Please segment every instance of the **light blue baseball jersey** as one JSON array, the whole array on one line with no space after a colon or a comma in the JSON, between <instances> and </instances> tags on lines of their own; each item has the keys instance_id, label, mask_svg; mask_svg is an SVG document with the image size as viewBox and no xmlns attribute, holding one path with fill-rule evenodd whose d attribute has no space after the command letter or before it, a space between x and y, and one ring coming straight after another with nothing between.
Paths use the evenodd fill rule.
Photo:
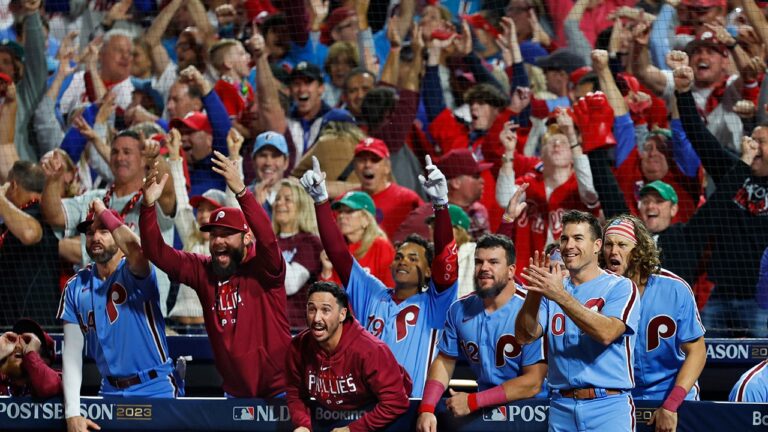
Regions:
<instances>
[{"instance_id":1,"label":"light blue baseball jersey","mask_svg":"<svg viewBox=\"0 0 768 432\"><path fill-rule=\"evenodd\" d=\"M522 345L517 342L514 335L515 321L524 301L527 292L518 285L515 295L502 307L491 313L486 311L483 299L474 294L470 294L453 303L448 312L443 333L438 346L440 353L452 358L462 357L467 360L477 379L478 390L482 391L499 385L522 374L524 367L545 361L544 345L541 338L530 344ZM547 392L543 390L537 397L546 397Z\"/></svg>"},{"instance_id":2,"label":"light blue baseball jersey","mask_svg":"<svg viewBox=\"0 0 768 432\"><path fill-rule=\"evenodd\" d=\"M640 313L639 293L632 281L624 277L602 271L598 277L578 286L574 285L569 277L564 278L564 287L577 301L607 317L615 317L626 324L626 332L606 347L581 330L563 311L557 303L543 298L539 312L539 322L544 331L544 336L548 338L548 378L550 388L560 390L577 388L632 389L635 384L634 380L632 356Z\"/></svg>"},{"instance_id":3,"label":"light blue baseball jersey","mask_svg":"<svg viewBox=\"0 0 768 432\"><path fill-rule=\"evenodd\" d=\"M681 344L695 340L703 336L705 331L698 312L692 290L688 284L672 272L662 270L660 274L650 275L641 299L640 322L638 328L634 363L636 386L632 393L635 399L664 400L674 386L677 375L685 359L685 355L681 350ZM685 399L698 400L699 390L696 383Z\"/></svg>"},{"instance_id":4,"label":"light blue baseball jersey","mask_svg":"<svg viewBox=\"0 0 768 432\"><path fill-rule=\"evenodd\" d=\"M164 322L159 307L159 295L155 271L152 265L150 275L142 279L136 277L129 270L126 259L122 259L114 273L103 281L98 276L96 266L92 264L81 270L68 281L60 302L57 317L68 323L78 324L83 332L88 349L92 354L102 377L102 387L110 387L105 377L128 377L155 369L159 376L166 379L172 368L165 336Z\"/></svg>"},{"instance_id":5,"label":"light blue baseball jersey","mask_svg":"<svg viewBox=\"0 0 768 432\"><path fill-rule=\"evenodd\" d=\"M422 397L428 368L436 354L436 347L440 332L443 328L448 309L457 296L457 282L439 293L431 280L427 290L402 301L397 300L393 289L387 288L383 283L360 267L356 259L353 264L346 290L350 304L358 320L367 330L387 344L397 360L409 374L413 381L412 397Z\"/></svg>"},{"instance_id":6,"label":"light blue baseball jersey","mask_svg":"<svg viewBox=\"0 0 768 432\"><path fill-rule=\"evenodd\" d=\"M735 402L768 403L768 360L764 360L751 368L741 376L729 394L729 401Z\"/></svg>"}]
</instances>

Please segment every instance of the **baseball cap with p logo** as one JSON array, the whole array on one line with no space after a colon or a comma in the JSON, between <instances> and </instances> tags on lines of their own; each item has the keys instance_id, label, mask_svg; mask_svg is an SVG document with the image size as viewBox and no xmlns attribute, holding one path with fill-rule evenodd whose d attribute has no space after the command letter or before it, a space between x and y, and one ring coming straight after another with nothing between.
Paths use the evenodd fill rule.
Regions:
<instances>
[{"instance_id":1,"label":"baseball cap with p logo","mask_svg":"<svg viewBox=\"0 0 768 432\"><path fill-rule=\"evenodd\" d=\"M249 229L244 217L243 213L240 209L231 207L222 207L211 213L209 218L209 222L200 227L200 230L207 233L216 227L228 228L236 231L245 233Z\"/></svg>"}]
</instances>

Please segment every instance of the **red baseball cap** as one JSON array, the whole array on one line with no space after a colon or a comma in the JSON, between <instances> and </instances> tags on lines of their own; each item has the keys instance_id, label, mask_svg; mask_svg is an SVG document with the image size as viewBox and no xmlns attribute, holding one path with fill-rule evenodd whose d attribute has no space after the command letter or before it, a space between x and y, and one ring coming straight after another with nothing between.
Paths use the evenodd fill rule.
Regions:
<instances>
[{"instance_id":1,"label":"red baseball cap","mask_svg":"<svg viewBox=\"0 0 768 432\"><path fill-rule=\"evenodd\" d=\"M207 202L215 209L221 208L226 201L226 196L225 192L218 189L209 189L202 194L191 197L189 201L191 206L196 209L202 202Z\"/></svg>"},{"instance_id":2,"label":"red baseball cap","mask_svg":"<svg viewBox=\"0 0 768 432\"><path fill-rule=\"evenodd\" d=\"M462 18L472 27L477 29L481 29L485 31L491 35L494 39L501 35L501 34L483 15L479 13L469 15L464 15L460 18Z\"/></svg>"},{"instance_id":3,"label":"red baseball cap","mask_svg":"<svg viewBox=\"0 0 768 432\"><path fill-rule=\"evenodd\" d=\"M361 153L365 152L369 152L374 154L381 158L389 158L390 154L388 148L385 143L381 140L373 137L365 138L358 143L354 150L354 155L356 156Z\"/></svg>"},{"instance_id":4,"label":"red baseball cap","mask_svg":"<svg viewBox=\"0 0 768 432\"><path fill-rule=\"evenodd\" d=\"M207 115L201 112L191 112L181 119L178 118L174 119L170 122L170 128L176 128L180 130L185 129L191 129L195 131L204 131L208 133L212 133L212 129L208 119Z\"/></svg>"},{"instance_id":5,"label":"red baseball cap","mask_svg":"<svg viewBox=\"0 0 768 432\"><path fill-rule=\"evenodd\" d=\"M454 149L445 154L436 164L443 174L449 179L464 175L474 176L492 167L493 163L482 162L478 162L470 149Z\"/></svg>"},{"instance_id":6,"label":"red baseball cap","mask_svg":"<svg viewBox=\"0 0 768 432\"><path fill-rule=\"evenodd\" d=\"M30 333L35 334L41 343L40 352L40 356L48 359L52 363L54 362L56 357L54 341L50 335L42 329L42 327L35 321L29 318L22 318L15 323L12 330L16 334L21 335L25 333Z\"/></svg>"},{"instance_id":7,"label":"red baseball cap","mask_svg":"<svg viewBox=\"0 0 768 432\"><path fill-rule=\"evenodd\" d=\"M333 42L331 38L331 33L334 28L346 19L356 16L356 13L354 9L346 6L341 6L333 10L327 18L322 28L320 39L321 43L327 45L331 45Z\"/></svg>"},{"instance_id":8,"label":"red baseball cap","mask_svg":"<svg viewBox=\"0 0 768 432\"><path fill-rule=\"evenodd\" d=\"M243 213L240 209L231 207L222 207L211 213L208 223L200 227L200 230L206 232L210 231L216 227L220 227L232 229L243 233L248 232L249 229Z\"/></svg>"},{"instance_id":9,"label":"red baseball cap","mask_svg":"<svg viewBox=\"0 0 768 432\"><path fill-rule=\"evenodd\" d=\"M583 66L570 73L569 79L574 86L578 84L581 79L582 78L589 73L594 70L589 66Z\"/></svg>"},{"instance_id":10,"label":"red baseball cap","mask_svg":"<svg viewBox=\"0 0 768 432\"><path fill-rule=\"evenodd\" d=\"M12 82L12 78L8 75L4 73L0 73L0 81L3 81L9 84Z\"/></svg>"},{"instance_id":11,"label":"red baseball cap","mask_svg":"<svg viewBox=\"0 0 768 432\"><path fill-rule=\"evenodd\" d=\"M690 56L692 56L696 49L702 47L708 47L716 51L719 51L724 57L728 57L728 48L724 43L717 38L716 34L709 30L705 30L697 35L695 39L687 44L685 48L686 53Z\"/></svg>"}]
</instances>

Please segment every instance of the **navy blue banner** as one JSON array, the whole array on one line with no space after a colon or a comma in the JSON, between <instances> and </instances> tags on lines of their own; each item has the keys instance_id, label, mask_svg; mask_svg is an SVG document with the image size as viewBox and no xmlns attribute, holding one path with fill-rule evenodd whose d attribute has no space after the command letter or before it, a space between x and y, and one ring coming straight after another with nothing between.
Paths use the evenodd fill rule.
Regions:
<instances>
[{"instance_id":1,"label":"navy blue banner","mask_svg":"<svg viewBox=\"0 0 768 432\"><path fill-rule=\"evenodd\" d=\"M126 431L130 430L177 431L293 431L288 409L283 400L268 401L252 399L194 398L173 400L157 399L87 398L83 397L80 411L101 426L103 430ZM484 432L505 431L538 432L547 430L549 406L547 400L530 400L481 411L460 419L455 418L448 413L443 402L437 408L439 431ZM680 407L678 431L768 431L768 404L739 404L723 402L686 402ZM40 401L29 398L16 398L0 397L0 431L27 430L48 431L65 429L63 405L60 398ZM313 427L314 431L322 431L350 423L363 415L366 411L330 411L315 406L311 411L314 418ZM419 400L412 400L410 409L386 430L392 431L413 431ZM645 424L659 403L651 401L636 401L638 431L653 431Z\"/></svg>"},{"instance_id":2,"label":"navy blue banner","mask_svg":"<svg viewBox=\"0 0 768 432\"><path fill-rule=\"evenodd\" d=\"M768 339L706 339L708 364L753 366L768 357ZM173 358L181 356L191 356L196 361L213 361L212 351L206 335L195 335L193 336L168 336L167 339L170 352ZM60 353L63 334L52 334L56 344L57 353ZM86 346L86 355L90 356Z\"/></svg>"}]
</instances>

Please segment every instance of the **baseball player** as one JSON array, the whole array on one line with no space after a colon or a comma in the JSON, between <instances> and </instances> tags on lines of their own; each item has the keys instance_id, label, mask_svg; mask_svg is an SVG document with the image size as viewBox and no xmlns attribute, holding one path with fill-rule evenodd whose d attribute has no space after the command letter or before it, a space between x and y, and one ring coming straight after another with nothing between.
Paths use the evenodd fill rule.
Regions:
<instances>
[{"instance_id":1,"label":"baseball player","mask_svg":"<svg viewBox=\"0 0 768 432\"><path fill-rule=\"evenodd\" d=\"M427 178L419 176L424 189L432 201L436 215L434 234L436 258L429 242L413 234L398 246L391 270L396 286L392 289L387 287L379 280L365 271L349 252L343 236L334 221L325 184L325 173L321 171L318 160L313 157L313 169L306 172L300 182L314 200L321 239L328 256L344 285L356 318L373 334L381 339L389 346L398 362L405 367L414 382L413 397L421 397L428 368L436 353L434 349L443 326L448 308L456 298L458 273L457 247L453 238L452 226L448 209L448 189L445 177L427 155Z\"/></svg>"},{"instance_id":2,"label":"baseball player","mask_svg":"<svg viewBox=\"0 0 768 432\"><path fill-rule=\"evenodd\" d=\"M729 394L729 401L735 402L768 403L768 359L763 361L751 368L741 376Z\"/></svg>"},{"instance_id":3,"label":"baseball player","mask_svg":"<svg viewBox=\"0 0 768 432\"><path fill-rule=\"evenodd\" d=\"M292 340L288 358L286 399L296 432L309 432L312 428L308 404L311 398L329 410L356 410L375 403L372 410L353 422L347 427L334 429L333 432L350 431L372 431L381 429L407 411L409 405L408 396L412 387L412 382L406 371L396 361L388 346L366 331L351 315L347 294L333 282L316 282L309 288L306 323L309 328L303 331Z\"/></svg>"},{"instance_id":4,"label":"baseball player","mask_svg":"<svg viewBox=\"0 0 768 432\"><path fill-rule=\"evenodd\" d=\"M632 356L639 318L639 293L630 279L600 270L598 259L602 246L602 229L597 219L591 214L573 210L565 213L562 218L563 230L560 239L560 249L569 277L562 278L559 262L551 267L537 251L521 276L529 282L527 298L516 320L515 334L519 343L530 343L541 337L546 337L548 346L548 380L552 395L549 414L549 431L633 431L635 427L634 406L630 392L634 385Z\"/></svg>"},{"instance_id":5,"label":"baseball player","mask_svg":"<svg viewBox=\"0 0 768 432\"><path fill-rule=\"evenodd\" d=\"M79 395L82 379L82 350L86 340L102 377L100 394L110 396L173 398L178 391L173 375L173 367L166 343L164 322L159 307L159 294L155 270L142 254L139 239L123 222L115 210L107 210L102 200L94 199L89 216L77 226L78 231L85 234L87 253L93 262L70 279L62 295L57 316L64 321L63 380L67 429L71 432L86 431L98 427L94 422L81 416Z\"/></svg>"},{"instance_id":6,"label":"baseball player","mask_svg":"<svg viewBox=\"0 0 768 432\"><path fill-rule=\"evenodd\" d=\"M650 233L641 220L633 216L621 215L608 221L605 227L601 263L607 270L631 279L638 288L641 303L634 362L635 379L636 385L632 392L634 399L664 400L663 405L655 411L648 424L656 423L656 431L675 431L677 423L677 409L684 400L699 400L699 391L697 380L706 362L706 349L703 337L705 330L701 322L691 288L678 276L660 267L659 252Z\"/></svg>"},{"instance_id":7,"label":"baseball player","mask_svg":"<svg viewBox=\"0 0 768 432\"><path fill-rule=\"evenodd\" d=\"M214 170L225 178L228 186L236 195L242 210L230 207L222 207L211 213L208 223L199 228L210 233L209 247L210 256L176 250L165 243L160 235L156 217L156 203L168 178L166 173L158 182L156 170L148 176L143 186L144 198L139 220L143 251L147 257L174 280L187 285L195 290L203 307L205 326L214 355L216 366L223 379L223 388L226 395L232 397L274 397L284 392L285 382L285 357L290 341L284 280L286 267L269 219L264 210L246 188L234 161L214 150Z\"/></svg>"},{"instance_id":8,"label":"baseball player","mask_svg":"<svg viewBox=\"0 0 768 432\"><path fill-rule=\"evenodd\" d=\"M444 329L438 348L439 353L430 367L417 422L417 430L421 432L434 432L438 429L434 410L452 375L458 358L464 356L477 378L479 391L475 393L457 393L452 390L446 405L455 416L462 416L486 406L495 406L509 401L535 397L541 389L547 369L543 344L541 338L528 345L521 346L514 336L514 322L526 296L526 291L514 282L515 266L515 250L512 241L504 236L491 234L480 237L475 251L474 292L453 303L449 310Z\"/></svg>"}]
</instances>

